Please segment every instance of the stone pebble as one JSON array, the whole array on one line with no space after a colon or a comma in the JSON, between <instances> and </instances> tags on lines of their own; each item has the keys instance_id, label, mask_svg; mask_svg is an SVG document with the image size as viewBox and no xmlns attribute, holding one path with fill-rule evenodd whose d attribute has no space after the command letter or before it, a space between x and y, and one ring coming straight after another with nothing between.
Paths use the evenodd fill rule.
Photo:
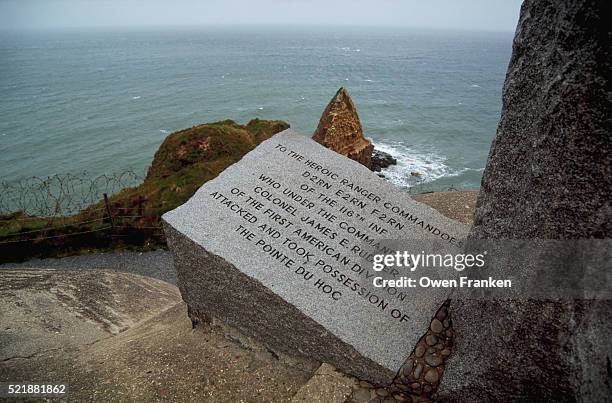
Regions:
<instances>
[{"instance_id":1,"label":"stone pebble","mask_svg":"<svg viewBox=\"0 0 612 403\"><path fill-rule=\"evenodd\" d=\"M442 364L443 361L442 358L437 356L427 354L429 355L425 356L425 361L428 365L432 367L436 367Z\"/></svg>"},{"instance_id":2,"label":"stone pebble","mask_svg":"<svg viewBox=\"0 0 612 403\"><path fill-rule=\"evenodd\" d=\"M444 329L442 322L441 322L437 319L433 319L431 323L430 329L435 333L441 333Z\"/></svg>"},{"instance_id":3,"label":"stone pebble","mask_svg":"<svg viewBox=\"0 0 612 403\"><path fill-rule=\"evenodd\" d=\"M413 363L412 360L408 360L404 365L403 369L403 373L405 376L409 376L412 371L413 367Z\"/></svg>"},{"instance_id":4,"label":"stone pebble","mask_svg":"<svg viewBox=\"0 0 612 403\"><path fill-rule=\"evenodd\" d=\"M414 370L413 375L415 379L421 378L420 377L423 370L423 365L420 363L419 363Z\"/></svg>"},{"instance_id":5,"label":"stone pebble","mask_svg":"<svg viewBox=\"0 0 612 403\"><path fill-rule=\"evenodd\" d=\"M385 397L389 395L389 393L386 389L382 388L378 388L376 391L376 393L378 396Z\"/></svg>"},{"instance_id":6,"label":"stone pebble","mask_svg":"<svg viewBox=\"0 0 612 403\"><path fill-rule=\"evenodd\" d=\"M434 384L438 382L439 378L439 374L437 370L432 368L425 373L424 380L431 384Z\"/></svg>"},{"instance_id":7,"label":"stone pebble","mask_svg":"<svg viewBox=\"0 0 612 403\"><path fill-rule=\"evenodd\" d=\"M359 383L360 386L364 388L373 388L373 385L366 381L360 380Z\"/></svg>"},{"instance_id":8,"label":"stone pebble","mask_svg":"<svg viewBox=\"0 0 612 403\"><path fill-rule=\"evenodd\" d=\"M437 311L436 317L438 320L443 321L446 319L447 315L447 308L443 306L438 312Z\"/></svg>"},{"instance_id":9,"label":"stone pebble","mask_svg":"<svg viewBox=\"0 0 612 403\"><path fill-rule=\"evenodd\" d=\"M434 335L428 335L426 338L426 342L429 346L433 346L437 344L438 342L438 338Z\"/></svg>"},{"instance_id":10,"label":"stone pebble","mask_svg":"<svg viewBox=\"0 0 612 403\"><path fill-rule=\"evenodd\" d=\"M352 399L358 402L367 402L371 399L371 395L370 390L366 389L360 389L362 388L353 391Z\"/></svg>"},{"instance_id":11,"label":"stone pebble","mask_svg":"<svg viewBox=\"0 0 612 403\"><path fill-rule=\"evenodd\" d=\"M418 402L428 402L437 388L444 369L444 362L452 352L453 340L452 324L447 305L440 308L431 322L427 333L420 339L412 355L407 359L391 387L386 388L389 393L386 397L376 394L372 389L371 401L382 401L382 399L393 399L397 402L407 401ZM406 400L401 400L402 395Z\"/></svg>"}]
</instances>

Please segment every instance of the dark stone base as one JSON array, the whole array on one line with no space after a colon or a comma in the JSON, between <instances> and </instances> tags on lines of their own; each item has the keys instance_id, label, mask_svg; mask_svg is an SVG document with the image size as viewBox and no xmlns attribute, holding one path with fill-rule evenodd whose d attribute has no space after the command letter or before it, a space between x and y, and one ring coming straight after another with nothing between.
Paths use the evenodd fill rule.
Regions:
<instances>
[{"instance_id":1,"label":"dark stone base","mask_svg":"<svg viewBox=\"0 0 612 403\"><path fill-rule=\"evenodd\" d=\"M375 172L379 172L384 168L386 168L392 165L397 165L397 160L393 156L385 152L378 150L374 149L372 155L371 166L371 170Z\"/></svg>"}]
</instances>

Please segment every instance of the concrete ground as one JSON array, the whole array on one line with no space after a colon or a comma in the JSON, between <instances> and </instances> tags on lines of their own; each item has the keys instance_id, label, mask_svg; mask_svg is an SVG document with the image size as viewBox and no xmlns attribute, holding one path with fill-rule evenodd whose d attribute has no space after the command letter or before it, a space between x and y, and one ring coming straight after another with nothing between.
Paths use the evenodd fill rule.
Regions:
<instances>
[{"instance_id":1,"label":"concrete ground","mask_svg":"<svg viewBox=\"0 0 612 403\"><path fill-rule=\"evenodd\" d=\"M101 269L109 271L133 273L161 280L171 284L176 284L176 273L173 266L173 259L171 253L165 250L158 250L151 252L144 252L122 251L102 253L94 253L60 258L34 259L25 262L15 263L7 263L0 265L0 269L17 269L40 268L71 270L96 270Z\"/></svg>"},{"instance_id":2,"label":"concrete ground","mask_svg":"<svg viewBox=\"0 0 612 403\"><path fill-rule=\"evenodd\" d=\"M229 328L213 324L193 331L177 287L161 281L137 275L96 270L83 272L45 269L26 270L0 270L0 382L61 383L69 384L69 401L144 401L256 402L289 401L312 376L319 366L316 362L274 355L256 342L242 338Z\"/></svg>"}]
</instances>

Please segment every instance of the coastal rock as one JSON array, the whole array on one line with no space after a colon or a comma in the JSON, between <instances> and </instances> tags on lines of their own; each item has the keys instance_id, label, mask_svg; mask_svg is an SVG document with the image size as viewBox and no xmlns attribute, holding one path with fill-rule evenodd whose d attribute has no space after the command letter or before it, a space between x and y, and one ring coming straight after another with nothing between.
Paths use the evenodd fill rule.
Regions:
<instances>
[{"instance_id":1,"label":"coastal rock","mask_svg":"<svg viewBox=\"0 0 612 403\"><path fill-rule=\"evenodd\" d=\"M513 47L513 52L503 91L503 110L496 136L489 155L470 239L587 239L612 238L612 176L610 172L612 149L610 103L612 96L609 21L606 2L602 0L526 0L523 4ZM447 364L437 398L444 401L514 401L518 397L525 401L610 401L612 390L610 378L612 319L612 305L609 300L521 301L486 301L453 299L451 307L457 347ZM543 271L537 267L530 277L536 280ZM578 252L574 257L578 266L581 258Z\"/></svg>"},{"instance_id":2,"label":"coastal rock","mask_svg":"<svg viewBox=\"0 0 612 403\"><path fill-rule=\"evenodd\" d=\"M354 104L346 88L342 86L329 103L323 113L318 126L312 138L317 142L325 147L356 161L369 168L372 169L372 162L373 146L371 142L364 137L360 121Z\"/></svg>"},{"instance_id":3,"label":"coastal rock","mask_svg":"<svg viewBox=\"0 0 612 403\"><path fill-rule=\"evenodd\" d=\"M392 165L397 165L397 160L391 154L378 150L374 149L372 156L372 165L371 167L372 171L378 172L385 168L387 168Z\"/></svg>"}]
</instances>

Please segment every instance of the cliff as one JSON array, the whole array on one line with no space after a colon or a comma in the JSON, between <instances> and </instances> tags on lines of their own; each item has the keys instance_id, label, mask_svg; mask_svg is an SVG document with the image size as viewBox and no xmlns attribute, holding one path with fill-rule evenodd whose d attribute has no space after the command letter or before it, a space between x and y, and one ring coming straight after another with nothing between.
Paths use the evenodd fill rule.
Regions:
<instances>
[{"instance_id":1,"label":"cliff","mask_svg":"<svg viewBox=\"0 0 612 403\"><path fill-rule=\"evenodd\" d=\"M228 166L236 162L263 141L288 128L287 122L253 119L245 125L241 125L231 120L202 124L170 134L161 145L155 155L144 181L140 186L124 190L110 200L114 204L133 204L134 199L139 196L146 199L147 214L160 215L182 204L189 199L202 184L215 177Z\"/></svg>"}]
</instances>

